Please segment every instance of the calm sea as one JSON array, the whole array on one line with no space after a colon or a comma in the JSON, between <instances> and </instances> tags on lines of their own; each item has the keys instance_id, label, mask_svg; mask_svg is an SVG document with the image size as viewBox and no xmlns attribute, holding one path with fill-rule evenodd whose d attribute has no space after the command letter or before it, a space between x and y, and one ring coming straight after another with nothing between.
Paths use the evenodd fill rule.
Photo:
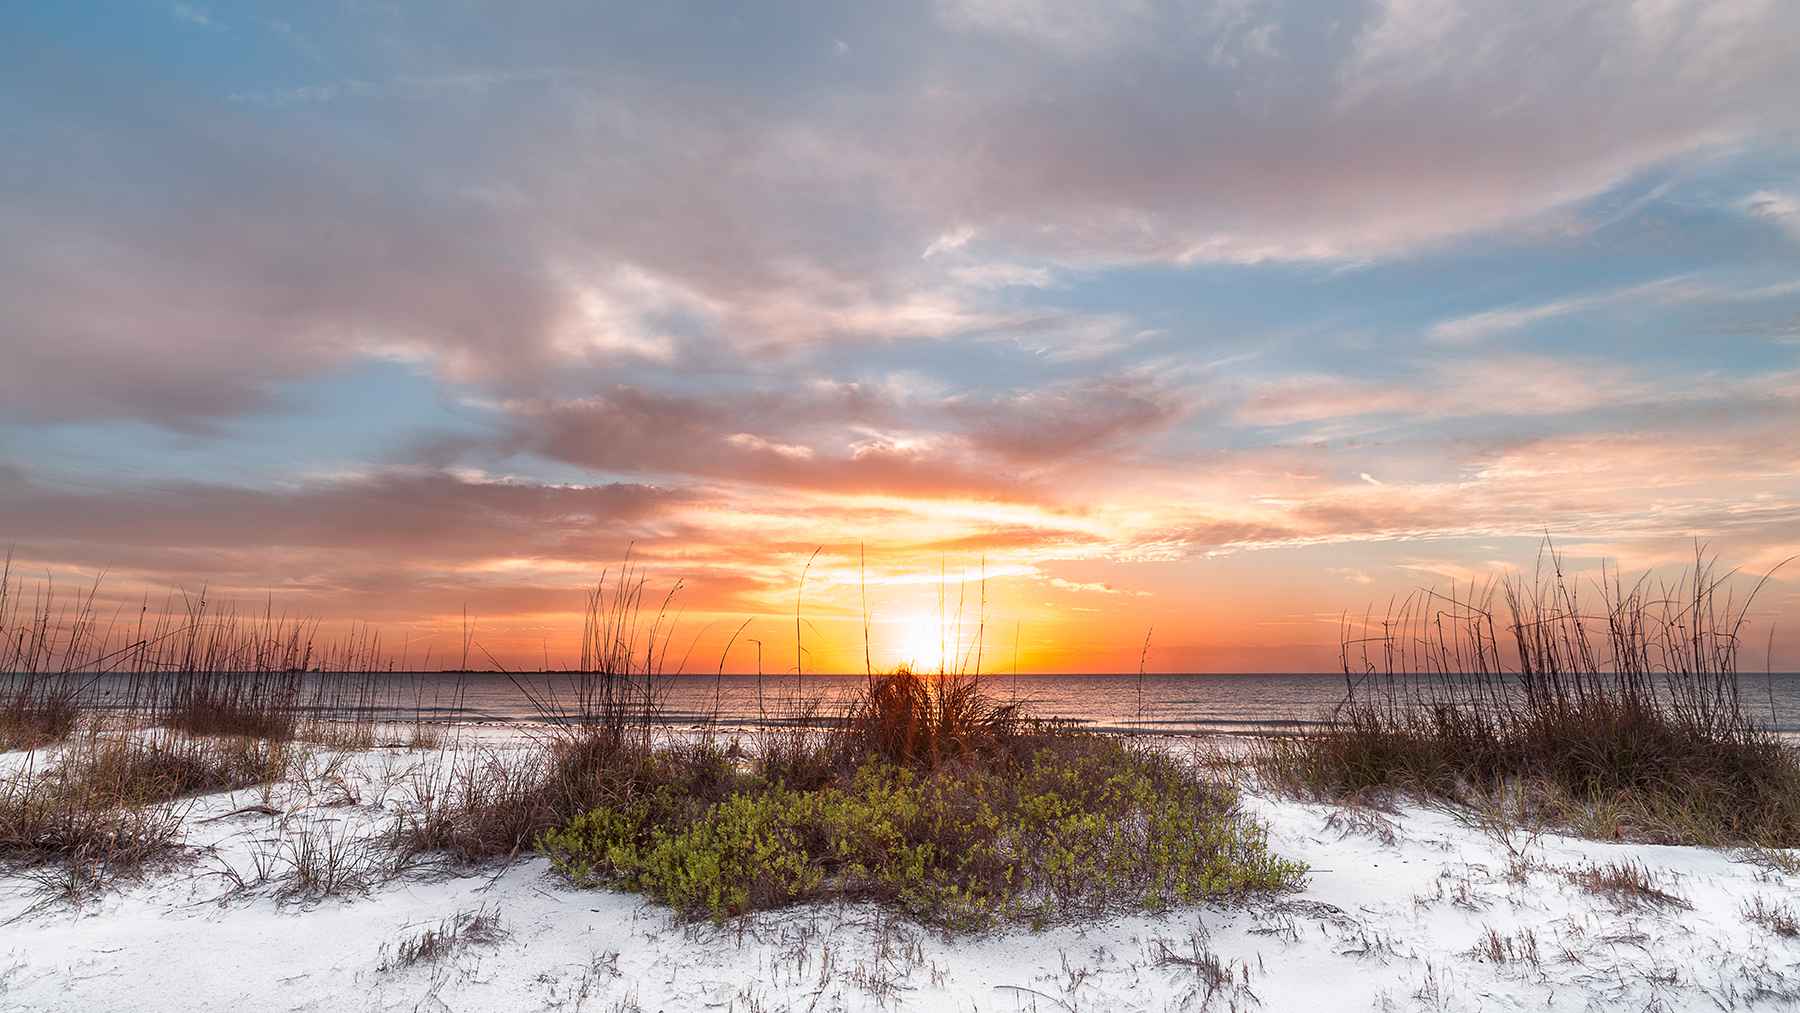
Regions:
<instances>
[{"instance_id":1,"label":"calm sea","mask_svg":"<svg viewBox=\"0 0 1800 1013\"><path fill-rule=\"evenodd\" d=\"M984 677L988 694L1002 701L1019 702L1037 716L1064 719L1095 730L1132 730L1164 734L1281 732L1313 723L1344 699L1345 685L1342 674L1156 674L1139 678L1134 675L995 675ZM714 718L727 725L746 727L831 717L842 710L865 681L862 676L692 676L664 677L657 688L663 720L672 725L696 724ZM538 721L543 717L524 691L504 674L394 673L381 676L383 691L377 705L383 717L500 724ZM1752 713L1784 733L1800 733L1800 673L1742 675L1739 690ZM574 682L571 676L534 674L517 677L539 695L549 692L572 706Z\"/></svg>"},{"instance_id":2,"label":"calm sea","mask_svg":"<svg viewBox=\"0 0 1800 1013\"><path fill-rule=\"evenodd\" d=\"M998 701L1020 704L1034 716L1067 720L1095 730L1135 730L1171 733L1279 731L1315 721L1344 697L1342 675L1251 675L1145 675L1141 681L1134 675L995 675L983 677L985 691ZM842 712L866 682L863 676L754 677L675 676L661 682L659 703L665 720L672 724L700 723L716 714L719 722L747 727L829 717ZM446 719L507 722L535 720L539 715L518 688L504 676L434 676L420 685L427 695L435 691L435 700L419 697L419 704L442 707ZM535 688L548 685L569 699L571 684L565 676L520 676ZM1796 682L1795 719L1800 722L1800 682Z\"/></svg>"}]
</instances>

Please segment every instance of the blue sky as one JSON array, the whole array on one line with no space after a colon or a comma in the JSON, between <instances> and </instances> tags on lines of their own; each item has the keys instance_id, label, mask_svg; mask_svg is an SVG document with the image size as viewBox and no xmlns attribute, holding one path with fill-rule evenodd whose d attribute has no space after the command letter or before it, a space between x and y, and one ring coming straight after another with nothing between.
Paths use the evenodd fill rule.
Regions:
<instances>
[{"instance_id":1,"label":"blue sky","mask_svg":"<svg viewBox=\"0 0 1800 1013\"><path fill-rule=\"evenodd\" d=\"M1037 667L1108 669L1132 660L1144 626L1163 627L1158 668L1328 668L1341 612L1410 588L1528 566L1547 533L1581 565L1675 566L1701 542L1759 574L1800 548L1800 36L1800 12L1782 3L1594 3L945 0L921 5L507 5L129 3L14 7L0 48L0 490L0 532L29 573L108 575L119 594L206 582L251 599L276 591L329 620L365 617L428 639L466 605L491 618L494 643L531 655L579 602L575 589L628 547L664 580L683 579L698 625L781 612L813 547L820 622L849 616L868 556L879 624L917 625L938 572L988 572L998 611L1031 628ZM1759 600L1758 621L1800 618L1800 572L1783 572Z\"/></svg>"}]
</instances>

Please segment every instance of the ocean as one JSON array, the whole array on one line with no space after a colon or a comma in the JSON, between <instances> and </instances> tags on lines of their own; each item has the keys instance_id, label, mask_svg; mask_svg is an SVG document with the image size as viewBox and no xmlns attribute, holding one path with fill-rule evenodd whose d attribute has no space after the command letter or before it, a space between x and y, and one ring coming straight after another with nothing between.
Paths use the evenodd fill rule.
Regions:
<instances>
[{"instance_id":1,"label":"ocean","mask_svg":"<svg viewBox=\"0 0 1800 1013\"><path fill-rule=\"evenodd\" d=\"M1060 719L1096 731L1131 731L1159 734L1265 734L1296 730L1323 719L1346 696L1343 674L1145 674L1101 675L984 675L985 690L998 701L1018 703L1033 716ZM741 728L825 719L840 713L866 681L862 675L828 676L679 675L660 678L656 691L662 721L675 727L710 721ZM396 673L383 675L382 716L409 720L416 716L452 723L512 724L542 720L543 715L511 677L495 673ZM1781 733L1800 733L1800 673L1740 675L1740 694L1750 712ZM569 675L532 673L516 676L536 695L551 694L573 707L575 680Z\"/></svg>"}]
</instances>

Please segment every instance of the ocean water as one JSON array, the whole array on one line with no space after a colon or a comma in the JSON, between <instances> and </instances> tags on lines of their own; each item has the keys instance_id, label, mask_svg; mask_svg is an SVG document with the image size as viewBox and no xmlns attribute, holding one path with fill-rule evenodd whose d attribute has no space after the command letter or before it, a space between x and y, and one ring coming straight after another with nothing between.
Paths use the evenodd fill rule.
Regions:
<instances>
[{"instance_id":1,"label":"ocean water","mask_svg":"<svg viewBox=\"0 0 1800 1013\"><path fill-rule=\"evenodd\" d=\"M1281 731L1316 721L1345 696L1342 675L1146 675L1140 680L1134 675L985 675L984 690L997 701L1017 704L1033 716L1066 720L1094 730L1134 730L1172 734ZM729 676L672 676L658 685L658 705L665 722L677 725L711 721L743 727L799 721L827 721L842 713L865 683L864 676ZM534 720L540 717L524 694L506 676L466 675L454 689L457 699L440 683L432 703L448 720L509 722ZM573 701L572 682L566 676L518 676L535 690L551 687L561 699Z\"/></svg>"},{"instance_id":2,"label":"ocean water","mask_svg":"<svg viewBox=\"0 0 1800 1013\"><path fill-rule=\"evenodd\" d=\"M1343 674L1302 674L995 675L984 676L985 692L1001 702L1016 703L1033 716L1064 720L1092 730L1173 734L1265 734L1296 730L1323 720L1346 696ZM299 699L323 704L327 711L372 713L378 719L484 724L519 724L546 721L545 701L567 712L578 708L578 680L567 674L434 673L383 673L374 676L305 674ZM657 679L654 691L660 720L675 727L711 722L745 728L801 722L827 723L842 713L865 682L864 676L727 676L681 675ZM1800 673L1741 675L1739 694L1753 716L1784 734L1800 736ZM87 676L83 694L91 707L127 706L131 690L123 676Z\"/></svg>"},{"instance_id":3,"label":"ocean water","mask_svg":"<svg viewBox=\"0 0 1800 1013\"><path fill-rule=\"evenodd\" d=\"M1036 717L1061 719L1095 731L1135 731L1159 734L1264 734L1295 730L1321 721L1345 698L1346 684L1343 674L1271 674L1009 675L984 676L984 690L997 700L1017 704ZM675 727L711 721L735 727L829 721L844 710L865 683L864 676L685 676L659 679L655 691L661 720ZM424 717L456 723L518 723L544 720L545 715L530 697L552 698L566 708L575 707L576 683L572 676L552 674L408 673L382 677L389 683L380 708L399 718ZM1800 673L1741 675L1740 696L1755 717L1782 733L1800 734Z\"/></svg>"}]
</instances>

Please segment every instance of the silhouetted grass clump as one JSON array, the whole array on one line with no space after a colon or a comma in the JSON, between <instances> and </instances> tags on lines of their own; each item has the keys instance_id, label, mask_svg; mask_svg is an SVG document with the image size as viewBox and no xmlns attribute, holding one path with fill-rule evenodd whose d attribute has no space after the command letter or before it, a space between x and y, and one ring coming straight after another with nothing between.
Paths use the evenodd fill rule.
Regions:
<instances>
[{"instance_id":1,"label":"silhouetted grass clump","mask_svg":"<svg viewBox=\"0 0 1800 1013\"><path fill-rule=\"evenodd\" d=\"M240 735L275 740L292 740L299 725L299 673L235 673L229 677L202 670L174 680L160 716L167 726L200 735Z\"/></svg>"},{"instance_id":2,"label":"silhouetted grass clump","mask_svg":"<svg viewBox=\"0 0 1800 1013\"><path fill-rule=\"evenodd\" d=\"M1737 668L1743 626L1753 594L1734 601L1712 563L1701 555L1673 586L1602 578L1587 598L1552 551L1548 570L1529 583L1517 578L1464 595L1420 592L1364 637L1344 637L1347 699L1320 731L1268 743L1258 759L1261 772L1279 782L1336 798L1393 787L1457 800L1516 790L1531 814L1596 835L1704 843L1781 845L1800 842L1800 763L1742 700Z\"/></svg>"},{"instance_id":3,"label":"silhouetted grass clump","mask_svg":"<svg viewBox=\"0 0 1800 1013\"><path fill-rule=\"evenodd\" d=\"M903 767L936 767L947 762L971 759L1007 751L1018 739L1039 729L1037 723L1026 721L1018 705L995 702L984 690L979 676L961 673L941 673L934 677L903 668L872 677L850 708L833 746L854 761L870 756Z\"/></svg>"}]
</instances>

